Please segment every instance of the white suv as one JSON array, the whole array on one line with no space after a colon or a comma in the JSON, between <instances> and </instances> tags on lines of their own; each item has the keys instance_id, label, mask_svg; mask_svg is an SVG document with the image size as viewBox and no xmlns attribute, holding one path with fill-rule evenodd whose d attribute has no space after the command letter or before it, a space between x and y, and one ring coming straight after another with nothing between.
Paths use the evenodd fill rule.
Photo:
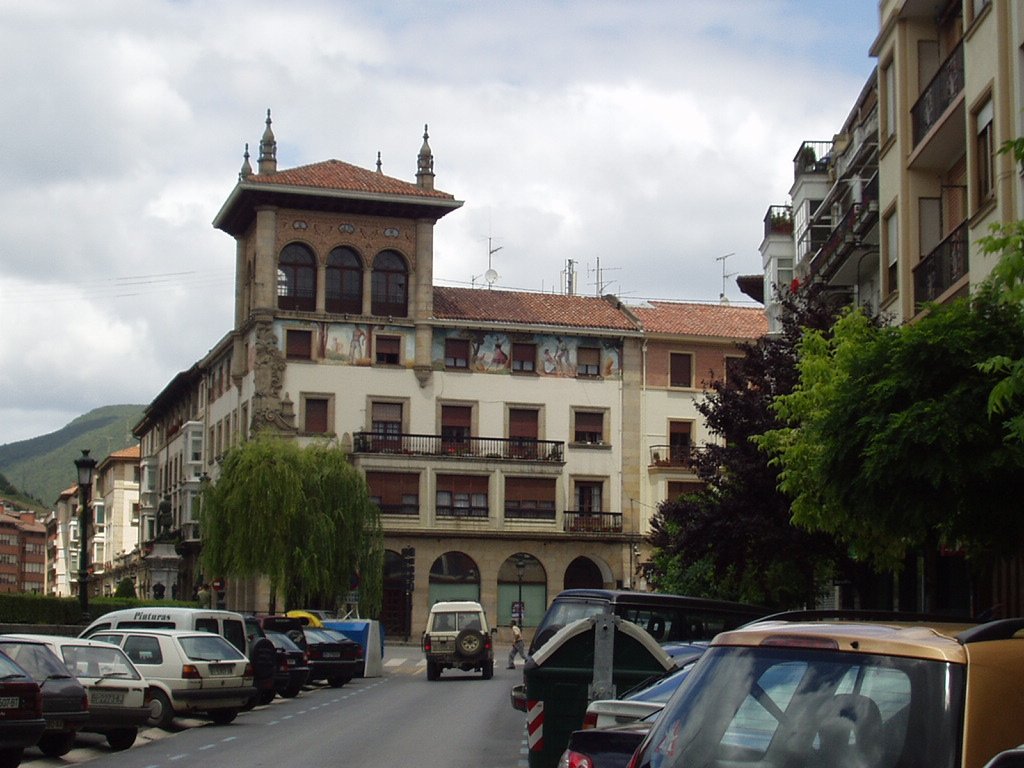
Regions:
<instances>
[{"instance_id":1,"label":"white suv","mask_svg":"<svg viewBox=\"0 0 1024 768\"><path fill-rule=\"evenodd\" d=\"M428 617L427 626L422 638L422 647L427 659L427 680L437 680L444 669L452 668L468 671L474 670L481 671L484 679L491 679L493 675L493 648L491 634L484 611L478 602L464 601L451 601L434 603Z\"/></svg>"},{"instance_id":2,"label":"white suv","mask_svg":"<svg viewBox=\"0 0 1024 768\"><path fill-rule=\"evenodd\" d=\"M120 646L143 674L153 689L150 724L168 729L176 714L185 715L203 714L217 724L229 724L256 694L252 665L240 651L222 637L211 633L180 630L125 629L96 632L91 635L92 639L110 642Z\"/></svg>"}]
</instances>

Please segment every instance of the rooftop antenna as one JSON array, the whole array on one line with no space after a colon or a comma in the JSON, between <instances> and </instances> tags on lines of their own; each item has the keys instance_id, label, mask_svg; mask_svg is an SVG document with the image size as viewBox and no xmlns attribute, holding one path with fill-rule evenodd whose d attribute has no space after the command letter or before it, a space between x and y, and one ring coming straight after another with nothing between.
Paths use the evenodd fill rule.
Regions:
<instances>
[{"instance_id":1,"label":"rooftop antenna","mask_svg":"<svg viewBox=\"0 0 1024 768\"><path fill-rule=\"evenodd\" d=\"M493 254L501 250L504 246L492 246L492 238L488 235L488 267L486 271L483 275L476 275L471 278L471 284L474 288L476 280L482 277L486 280L489 290L493 285L500 277L496 270L492 268L492 258Z\"/></svg>"},{"instance_id":2,"label":"rooftop antenna","mask_svg":"<svg viewBox=\"0 0 1024 768\"><path fill-rule=\"evenodd\" d=\"M603 281L603 275L604 271L611 270L616 271L622 268L617 267L613 268L606 268L602 269L601 265L600 256L596 260L596 267L595 271L596 275L595 285L596 289L596 294L598 297L603 296L606 286L610 285L612 281ZM590 270L588 266L588 274L589 276Z\"/></svg>"},{"instance_id":3,"label":"rooftop antenna","mask_svg":"<svg viewBox=\"0 0 1024 768\"><path fill-rule=\"evenodd\" d=\"M729 302L726 295L727 278L734 276L738 273L726 273L726 260L730 257L735 255L734 251L729 253L714 259L722 262L722 290L720 296L720 302L724 304Z\"/></svg>"}]
</instances>

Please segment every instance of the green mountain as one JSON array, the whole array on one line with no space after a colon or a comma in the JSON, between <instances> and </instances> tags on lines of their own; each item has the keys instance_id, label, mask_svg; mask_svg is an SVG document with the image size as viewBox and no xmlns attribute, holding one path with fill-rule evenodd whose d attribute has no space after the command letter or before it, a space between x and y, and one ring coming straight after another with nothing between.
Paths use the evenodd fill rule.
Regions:
<instances>
[{"instance_id":1,"label":"green mountain","mask_svg":"<svg viewBox=\"0 0 1024 768\"><path fill-rule=\"evenodd\" d=\"M131 428L141 419L146 405L114 405L98 408L75 419L61 429L49 434L21 441L0 445L0 473L23 494L33 498L46 508L52 509L60 493L77 482L74 460L81 456L82 449L90 449L90 455L99 462L114 451L132 446L138 441L131 435Z\"/></svg>"}]
</instances>

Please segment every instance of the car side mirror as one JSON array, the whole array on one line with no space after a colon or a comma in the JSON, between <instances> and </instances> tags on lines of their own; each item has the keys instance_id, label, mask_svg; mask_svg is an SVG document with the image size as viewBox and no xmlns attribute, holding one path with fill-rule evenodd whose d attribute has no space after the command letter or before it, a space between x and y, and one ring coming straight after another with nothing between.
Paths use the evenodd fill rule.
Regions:
<instances>
[{"instance_id":1,"label":"car side mirror","mask_svg":"<svg viewBox=\"0 0 1024 768\"><path fill-rule=\"evenodd\" d=\"M1005 751L994 756L985 766L985 768L1024 768L1024 749L1018 748Z\"/></svg>"}]
</instances>

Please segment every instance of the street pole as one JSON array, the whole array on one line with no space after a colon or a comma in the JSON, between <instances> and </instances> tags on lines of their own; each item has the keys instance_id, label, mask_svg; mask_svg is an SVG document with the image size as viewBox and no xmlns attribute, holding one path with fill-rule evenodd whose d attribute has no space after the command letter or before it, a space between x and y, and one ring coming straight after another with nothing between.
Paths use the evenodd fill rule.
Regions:
<instances>
[{"instance_id":1,"label":"street pole","mask_svg":"<svg viewBox=\"0 0 1024 768\"><path fill-rule=\"evenodd\" d=\"M81 458L75 460L77 471L80 500L79 533L80 539L79 584L79 601L83 621L88 620L88 593L89 541L90 509L93 474L97 462L89 456L89 450L83 449Z\"/></svg>"}]
</instances>

